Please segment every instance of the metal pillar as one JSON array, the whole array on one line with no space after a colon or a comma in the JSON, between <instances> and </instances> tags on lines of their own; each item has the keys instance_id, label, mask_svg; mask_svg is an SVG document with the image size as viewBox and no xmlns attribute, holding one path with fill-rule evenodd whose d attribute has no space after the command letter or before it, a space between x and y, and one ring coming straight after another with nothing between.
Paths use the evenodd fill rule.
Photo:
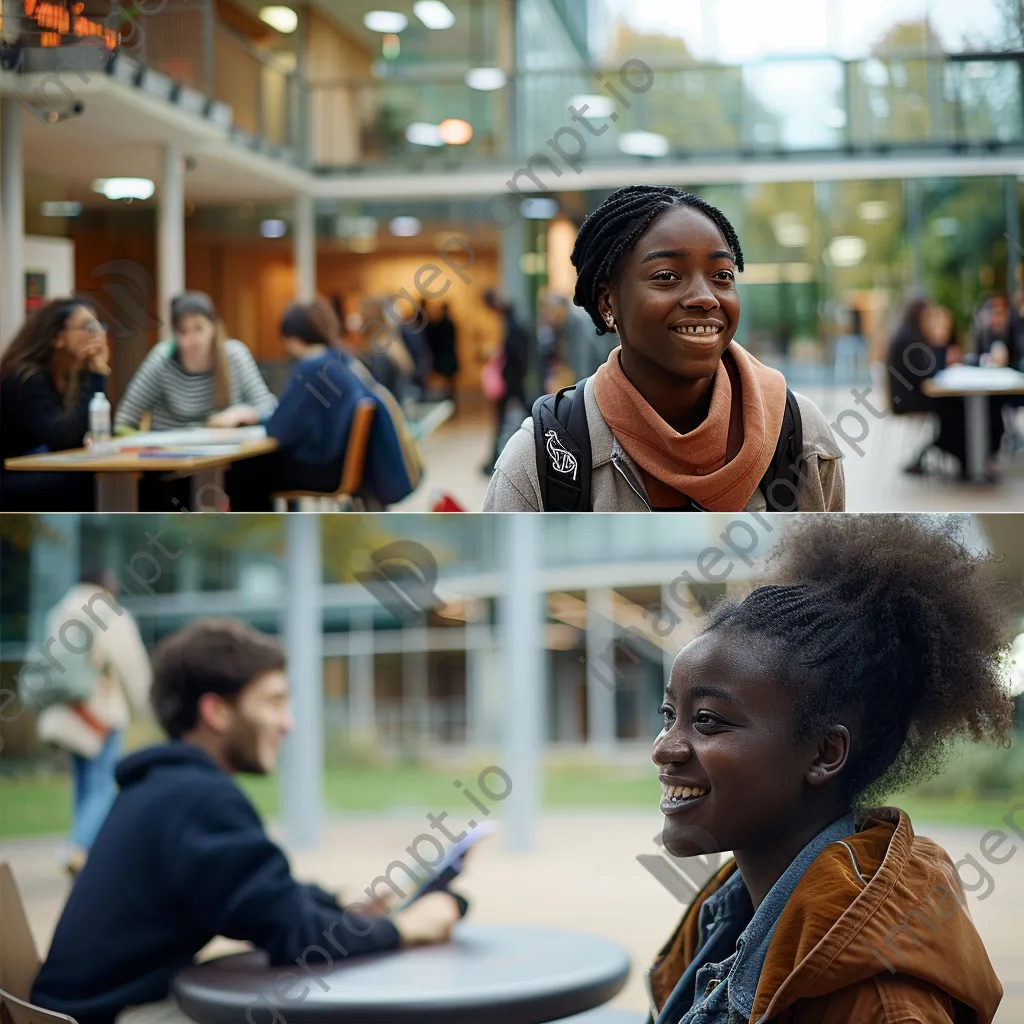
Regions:
<instances>
[{"instance_id":1,"label":"metal pillar","mask_svg":"<svg viewBox=\"0 0 1024 1024\"><path fill-rule=\"evenodd\" d=\"M905 183L905 198L908 240L911 259L911 284L914 289L920 289L924 286L923 241L924 226L923 183L917 179L907 179Z\"/></svg>"},{"instance_id":2,"label":"metal pillar","mask_svg":"<svg viewBox=\"0 0 1024 1024\"><path fill-rule=\"evenodd\" d=\"M1007 293L1011 302L1015 302L1014 296L1018 288L1024 285L1019 279L1023 252L1021 238L1021 215L1018 180L1016 176L1005 176L1004 181L1007 248Z\"/></svg>"},{"instance_id":3,"label":"metal pillar","mask_svg":"<svg viewBox=\"0 0 1024 1024\"><path fill-rule=\"evenodd\" d=\"M166 144L162 156L162 178L159 191L157 268L159 307L158 314L163 324L170 326L170 312L171 300L185 290L185 252L184 169L181 151L176 146Z\"/></svg>"},{"instance_id":4,"label":"metal pillar","mask_svg":"<svg viewBox=\"0 0 1024 1024\"><path fill-rule=\"evenodd\" d=\"M504 705L503 769L511 778L511 791L506 800L507 845L514 851L525 852L533 849L535 820L539 803L544 727L545 661L543 646L543 600L538 572L542 537L541 516L504 516L500 525L502 546L506 559L506 585L501 608Z\"/></svg>"},{"instance_id":5,"label":"metal pillar","mask_svg":"<svg viewBox=\"0 0 1024 1024\"><path fill-rule=\"evenodd\" d=\"M402 681L403 695L403 717L407 726L404 732L405 741L419 754L423 753L430 737L429 720L429 670L425 621L421 621L414 625L408 623L403 629Z\"/></svg>"},{"instance_id":6,"label":"metal pillar","mask_svg":"<svg viewBox=\"0 0 1024 1024\"><path fill-rule=\"evenodd\" d=\"M312 302L316 297L316 256L315 203L313 197L305 194L300 194L295 197L294 261L296 278L295 289L296 301L306 303Z\"/></svg>"},{"instance_id":7,"label":"metal pillar","mask_svg":"<svg viewBox=\"0 0 1024 1024\"><path fill-rule=\"evenodd\" d=\"M586 591L586 675L587 697L587 744L592 747L609 747L614 744L616 733L616 687L615 650L613 644L615 637L614 610L614 593L609 587Z\"/></svg>"},{"instance_id":8,"label":"metal pillar","mask_svg":"<svg viewBox=\"0 0 1024 1024\"><path fill-rule=\"evenodd\" d=\"M361 609L353 614L349 645L348 681L349 689L348 701L349 743L356 750L369 751L375 748L377 739L375 701L373 611L369 609Z\"/></svg>"},{"instance_id":9,"label":"metal pillar","mask_svg":"<svg viewBox=\"0 0 1024 1024\"><path fill-rule=\"evenodd\" d=\"M316 845L322 806L323 747L322 727L324 719L321 591L322 580L320 521L317 515L296 513L286 517L287 543L287 599L284 628L295 727L286 744L282 776L282 819L287 843L293 850Z\"/></svg>"},{"instance_id":10,"label":"metal pillar","mask_svg":"<svg viewBox=\"0 0 1024 1024\"><path fill-rule=\"evenodd\" d=\"M2 275L0 282L0 352L5 348L21 325L25 314L24 255L24 198L21 101L19 96L6 96L0 100L0 219L2 223L2 252L0 256Z\"/></svg>"}]
</instances>

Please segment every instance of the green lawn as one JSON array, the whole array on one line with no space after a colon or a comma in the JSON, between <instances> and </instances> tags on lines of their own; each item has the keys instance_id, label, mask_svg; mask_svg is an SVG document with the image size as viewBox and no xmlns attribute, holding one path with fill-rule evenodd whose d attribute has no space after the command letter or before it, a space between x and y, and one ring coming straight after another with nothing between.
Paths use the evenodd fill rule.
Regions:
<instances>
[{"instance_id":1,"label":"green lawn","mask_svg":"<svg viewBox=\"0 0 1024 1024\"><path fill-rule=\"evenodd\" d=\"M448 811L454 818L473 813L472 803L453 783L457 777L488 807L500 807L500 802L487 798L480 790L477 780L480 765L460 771L411 767L329 768L324 781L325 804L331 810L359 812L404 808L416 813ZM581 769L559 768L546 772L542 799L546 808L643 809L656 813L658 786L652 771L604 773ZM58 776L50 779L0 780L0 839L64 833L70 826L70 780ZM1023 792L1017 798L944 800L910 795L892 798L891 802L906 809L916 823L953 824L995 828L1013 803L1024 802ZM241 781L260 810L266 817L275 817L278 807L278 780L248 776ZM484 780L499 794L503 783L498 776Z\"/></svg>"}]
</instances>

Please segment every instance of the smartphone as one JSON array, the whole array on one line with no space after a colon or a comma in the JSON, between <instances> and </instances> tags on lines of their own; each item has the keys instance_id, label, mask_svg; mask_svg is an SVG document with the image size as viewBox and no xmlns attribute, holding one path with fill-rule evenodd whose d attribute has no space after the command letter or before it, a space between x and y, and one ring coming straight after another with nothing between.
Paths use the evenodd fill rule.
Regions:
<instances>
[{"instance_id":1,"label":"smartphone","mask_svg":"<svg viewBox=\"0 0 1024 1024\"><path fill-rule=\"evenodd\" d=\"M434 876L426 881L396 909L401 910L428 893L446 890L461 872L465 853L480 841L496 832L496 825L492 822L483 822L471 830L460 840L454 843L449 847L440 863L434 870Z\"/></svg>"}]
</instances>

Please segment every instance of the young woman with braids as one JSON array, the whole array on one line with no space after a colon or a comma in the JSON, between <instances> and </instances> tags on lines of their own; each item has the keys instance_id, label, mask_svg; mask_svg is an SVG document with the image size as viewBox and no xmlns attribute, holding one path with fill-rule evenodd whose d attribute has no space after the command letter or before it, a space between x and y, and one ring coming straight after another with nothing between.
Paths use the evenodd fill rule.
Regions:
<instances>
[{"instance_id":1,"label":"young woman with braids","mask_svg":"<svg viewBox=\"0 0 1024 1024\"><path fill-rule=\"evenodd\" d=\"M599 334L616 332L619 344L602 367L582 388L591 447L591 503L593 511L691 510L764 511L768 504L760 486L779 446L788 398L783 374L760 363L733 340L741 315L735 275L743 269L743 254L734 229L722 213L694 195L668 186L632 186L615 191L581 226L571 258L578 273L574 302L588 312ZM797 395L803 438L802 450L797 454L795 508L791 489L787 508L796 511L842 511L845 503L841 453L823 416L809 400ZM527 421L508 443L497 464L484 505L486 511L529 511L543 508L532 421Z\"/></svg>"},{"instance_id":2,"label":"young woman with braids","mask_svg":"<svg viewBox=\"0 0 1024 1024\"><path fill-rule=\"evenodd\" d=\"M1003 994L968 910L963 886L949 857L935 842L916 835L905 812L893 807L870 808L876 799L940 771L945 753L959 740L1003 739L1012 723L1007 595L1000 594L982 558L964 547L955 517L876 516L802 517L780 547L773 573L743 600L715 606L703 631L675 659L661 710L665 722L652 751L662 785L663 841L669 853L679 858L732 850L733 858L713 876L694 900L648 975L653 1015L660 1024L845 1024L850 1021L877 1024L989 1024Z\"/></svg>"}]
</instances>

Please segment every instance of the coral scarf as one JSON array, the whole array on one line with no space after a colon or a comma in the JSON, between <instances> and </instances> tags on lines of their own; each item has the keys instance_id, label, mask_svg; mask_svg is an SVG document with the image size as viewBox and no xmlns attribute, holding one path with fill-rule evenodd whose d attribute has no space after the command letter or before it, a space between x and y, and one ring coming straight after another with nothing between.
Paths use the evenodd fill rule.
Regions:
<instances>
[{"instance_id":1,"label":"coral scarf","mask_svg":"<svg viewBox=\"0 0 1024 1024\"><path fill-rule=\"evenodd\" d=\"M678 507L690 499L709 511L741 511L756 489L775 453L785 411L786 383L782 373L762 364L736 343L731 342L714 374L709 412L703 423L684 435L678 433L658 415L628 380L619 363L620 348L616 348L592 379L599 410L622 447L643 472L653 507Z\"/></svg>"}]
</instances>

